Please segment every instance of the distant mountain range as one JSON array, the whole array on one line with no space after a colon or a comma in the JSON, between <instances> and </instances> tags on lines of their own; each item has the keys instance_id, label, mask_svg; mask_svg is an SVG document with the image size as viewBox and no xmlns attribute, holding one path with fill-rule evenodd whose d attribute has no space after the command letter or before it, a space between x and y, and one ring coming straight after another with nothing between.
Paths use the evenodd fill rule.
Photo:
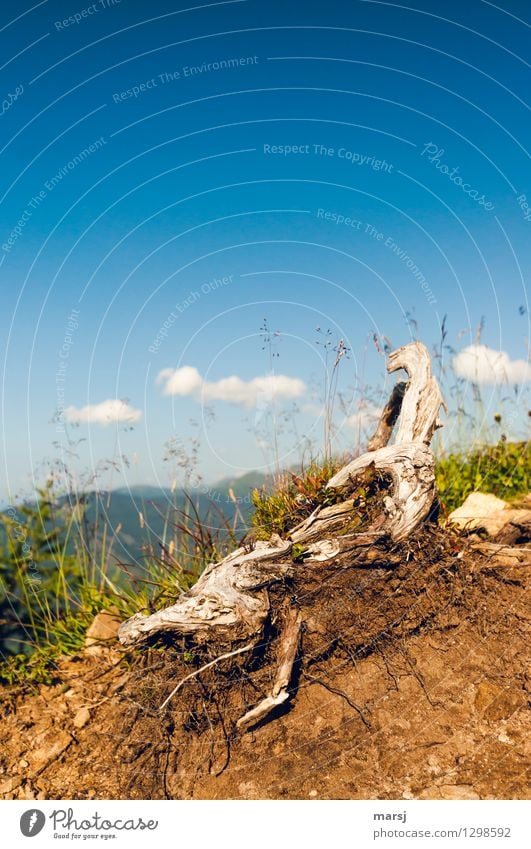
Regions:
<instances>
[{"instance_id":1,"label":"distant mountain range","mask_svg":"<svg viewBox=\"0 0 531 849\"><path fill-rule=\"evenodd\" d=\"M112 555L121 563L140 564L148 546L156 552L160 552L160 543L168 544L172 537L175 523L180 521L183 510L191 511L193 505L201 522L222 533L226 523L239 536L243 536L248 528L251 511L250 491L264 485L269 478L260 472L250 472L240 477L226 478L212 485L201 485L187 492L181 488L173 492L169 489L146 484L119 488L106 492L87 492L84 497L86 506L84 520L89 532L95 527L100 537L106 527L107 542L112 541Z\"/></svg>"},{"instance_id":2,"label":"distant mountain range","mask_svg":"<svg viewBox=\"0 0 531 849\"><path fill-rule=\"evenodd\" d=\"M238 477L227 477L211 485L202 483L198 486L190 488L189 492L192 497L196 494L211 496L213 500L229 498L229 489L233 492L236 499L248 501L250 493L253 489L261 487L268 480L268 476L258 471L252 471ZM173 494L169 488L145 484L141 484L128 487L119 487L111 491L115 493L130 495L136 498L173 498Z\"/></svg>"},{"instance_id":3,"label":"distant mountain range","mask_svg":"<svg viewBox=\"0 0 531 849\"><path fill-rule=\"evenodd\" d=\"M214 530L222 530L226 522L239 535L243 536L248 528L252 505L250 498L251 491L263 485L267 480L266 476L258 472L251 472L239 478L228 478L209 486L203 485L188 492L181 490L173 492L169 489L146 485L137 485L130 487L121 487L108 493L88 494L87 521L93 525L97 517L107 525L108 533L112 532L114 536L113 553L120 560L139 560L146 545L151 545L157 550L160 542L168 543L173 533L173 524L179 521L183 510L190 511L192 502L201 522L210 526Z\"/></svg>"}]
</instances>

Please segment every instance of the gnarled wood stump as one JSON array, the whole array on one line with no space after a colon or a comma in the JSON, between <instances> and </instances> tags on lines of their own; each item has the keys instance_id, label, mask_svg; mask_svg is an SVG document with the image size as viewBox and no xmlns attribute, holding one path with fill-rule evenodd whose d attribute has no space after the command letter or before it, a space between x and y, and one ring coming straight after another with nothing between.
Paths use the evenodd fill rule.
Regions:
<instances>
[{"instance_id":1,"label":"gnarled wood stump","mask_svg":"<svg viewBox=\"0 0 531 849\"><path fill-rule=\"evenodd\" d=\"M294 527L284 539L274 533L268 542L257 541L251 551L243 546L218 563L210 564L193 587L169 607L149 616L138 613L120 626L119 639L124 646L134 646L157 634L168 631L190 637L195 643L222 642L238 645L243 641L259 642L270 610L267 587L293 574L299 568L296 561L303 550L305 566L384 563L389 541L399 542L407 538L428 516L435 498L434 460L430 444L435 429L440 426L439 411L443 401L437 381L432 375L429 353L424 345L415 341L389 354L388 372L404 369L410 379L396 385L369 445L369 451L346 465L330 479L327 487L345 498L330 506L319 507L307 518ZM241 729L254 725L290 696L288 687L299 644L302 624L300 615L290 610L281 638L280 660L273 690L269 696L242 717L238 724ZM361 475L370 468L391 480L391 488L384 497L380 514L363 533L352 531L355 503L351 495ZM388 444L396 422L397 426L394 445Z\"/></svg>"}]
</instances>

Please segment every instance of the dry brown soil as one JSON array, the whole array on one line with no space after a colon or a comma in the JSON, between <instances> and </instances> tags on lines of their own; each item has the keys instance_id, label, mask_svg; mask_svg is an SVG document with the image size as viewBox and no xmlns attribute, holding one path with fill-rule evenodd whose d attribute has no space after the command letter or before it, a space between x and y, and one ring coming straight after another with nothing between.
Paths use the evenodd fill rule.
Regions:
<instances>
[{"instance_id":1,"label":"dry brown soil","mask_svg":"<svg viewBox=\"0 0 531 849\"><path fill-rule=\"evenodd\" d=\"M57 684L30 689L4 688L0 698L0 798L9 799L164 798L399 799L526 798L529 766L528 701L531 679L527 669L530 610L526 588L531 560L529 543L502 552L480 552L461 540L440 546L423 537L415 558L389 570L348 570L326 579L327 593L291 598L303 607L308 621L294 696L287 711L242 737L233 733L234 720L262 695L273 672L266 667L256 674L244 665L228 670L223 665L185 686L162 718L156 709L188 667L170 666L163 651L149 653L140 665L125 661L116 650L102 649L63 660L57 671ZM223 698L211 700L208 692L221 680Z\"/></svg>"}]
</instances>

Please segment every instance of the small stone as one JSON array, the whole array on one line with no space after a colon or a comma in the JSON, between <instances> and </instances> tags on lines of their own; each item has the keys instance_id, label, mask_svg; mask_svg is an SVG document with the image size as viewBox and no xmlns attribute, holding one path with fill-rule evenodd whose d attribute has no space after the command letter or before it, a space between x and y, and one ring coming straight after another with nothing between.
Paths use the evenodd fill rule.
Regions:
<instances>
[{"instance_id":1,"label":"small stone","mask_svg":"<svg viewBox=\"0 0 531 849\"><path fill-rule=\"evenodd\" d=\"M258 790L256 784L252 781L248 781L246 782L241 782L238 786L238 790L241 798L246 799L254 799L258 798Z\"/></svg>"},{"instance_id":2,"label":"small stone","mask_svg":"<svg viewBox=\"0 0 531 849\"><path fill-rule=\"evenodd\" d=\"M479 800L480 796L476 793L470 785L442 785L439 789L442 799L453 800Z\"/></svg>"},{"instance_id":3,"label":"small stone","mask_svg":"<svg viewBox=\"0 0 531 849\"><path fill-rule=\"evenodd\" d=\"M90 711L86 707L80 709L76 714L73 720L73 724L75 728L80 729L84 727L88 723L90 719Z\"/></svg>"},{"instance_id":4,"label":"small stone","mask_svg":"<svg viewBox=\"0 0 531 849\"><path fill-rule=\"evenodd\" d=\"M512 741L510 737L504 732L503 732L499 734L497 738L499 742L506 744L512 744Z\"/></svg>"},{"instance_id":5,"label":"small stone","mask_svg":"<svg viewBox=\"0 0 531 849\"><path fill-rule=\"evenodd\" d=\"M85 645L86 649L98 648L103 644L115 641L120 623L120 619L115 611L103 611L97 614L86 632Z\"/></svg>"},{"instance_id":6,"label":"small stone","mask_svg":"<svg viewBox=\"0 0 531 849\"><path fill-rule=\"evenodd\" d=\"M28 767L29 765L28 761L24 759L20 759L18 764L20 768L24 769Z\"/></svg>"},{"instance_id":7,"label":"small stone","mask_svg":"<svg viewBox=\"0 0 531 849\"><path fill-rule=\"evenodd\" d=\"M427 759L428 769L429 774L435 777L441 774L442 770L440 765L438 756L434 754L430 754Z\"/></svg>"},{"instance_id":8,"label":"small stone","mask_svg":"<svg viewBox=\"0 0 531 849\"><path fill-rule=\"evenodd\" d=\"M5 795L13 793L14 790L19 787L22 782L21 778L17 776L13 776L0 783L0 795Z\"/></svg>"},{"instance_id":9,"label":"small stone","mask_svg":"<svg viewBox=\"0 0 531 849\"><path fill-rule=\"evenodd\" d=\"M308 792L309 797L313 798L317 797L318 793L317 790L313 789Z\"/></svg>"}]
</instances>

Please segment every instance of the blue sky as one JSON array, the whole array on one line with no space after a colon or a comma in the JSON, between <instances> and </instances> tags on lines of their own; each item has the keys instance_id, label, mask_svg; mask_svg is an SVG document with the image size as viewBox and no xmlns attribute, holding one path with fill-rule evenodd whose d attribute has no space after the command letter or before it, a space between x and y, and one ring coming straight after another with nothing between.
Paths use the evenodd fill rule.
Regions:
<instances>
[{"instance_id":1,"label":"blue sky","mask_svg":"<svg viewBox=\"0 0 531 849\"><path fill-rule=\"evenodd\" d=\"M489 415L505 396L513 397L511 432L522 434L529 379L527 285L531 248L531 186L528 153L528 4L511 0L502 8L488 2L420 2L408 7L386 2L281 3L258 0L209 4L99 0L95 2L2 3L1 227L2 495L29 491L44 470L43 462L61 458L80 474L105 458L127 455L131 467L121 464L110 483L171 482L177 461L164 461L166 441L172 439L190 451L199 440L199 471L207 481L271 464L273 419L278 430L282 463L293 463L308 442L320 445L325 347L315 342L344 340L350 351L339 367L337 448L352 447L391 385L372 334L399 346L415 336L431 347L439 342L443 317L447 315L444 360L448 385L454 383L453 356L464 351L456 366L466 404L472 404L475 372ZM374 388L360 408L359 388L367 384ZM448 419L448 437L462 438L453 419ZM260 330L265 317L271 333L271 349ZM480 347L476 330L483 319ZM51 421L60 407L61 423Z\"/></svg>"}]
</instances>

